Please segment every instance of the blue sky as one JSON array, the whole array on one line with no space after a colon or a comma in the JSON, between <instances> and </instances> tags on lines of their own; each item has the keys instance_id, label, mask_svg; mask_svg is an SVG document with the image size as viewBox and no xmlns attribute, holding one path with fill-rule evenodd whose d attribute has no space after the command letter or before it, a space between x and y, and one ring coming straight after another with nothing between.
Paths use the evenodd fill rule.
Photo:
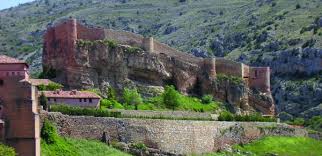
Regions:
<instances>
[{"instance_id":1,"label":"blue sky","mask_svg":"<svg viewBox=\"0 0 322 156\"><path fill-rule=\"evenodd\" d=\"M19 5L17 4L22 4L28 2L35 1L33 0L0 0L0 10L8 8L15 6Z\"/></svg>"}]
</instances>

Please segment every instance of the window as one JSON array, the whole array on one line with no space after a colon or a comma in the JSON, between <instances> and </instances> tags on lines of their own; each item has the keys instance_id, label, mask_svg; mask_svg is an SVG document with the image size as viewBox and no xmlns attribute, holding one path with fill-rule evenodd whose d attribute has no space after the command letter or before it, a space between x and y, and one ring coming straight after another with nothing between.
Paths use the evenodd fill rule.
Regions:
<instances>
[{"instance_id":1,"label":"window","mask_svg":"<svg viewBox=\"0 0 322 156\"><path fill-rule=\"evenodd\" d=\"M259 71L255 70L255 78L259 77L258 76L258 72Z\"/></svg>"},{"instance_id":2,"label":"window","mask_svg":"<svg viewBox=\"0 0 322 156\"><path fill-rule=\"evenodd\" d=\"M6 72L6 76L9 76L9 72Z\"/></svg>"},{"instance_id":3,"label":"window","mask_svg":"<svg viewBox=\"0 0 322 156\"><path fill-rule=\"evenodd\" d=\"M15 72L12 72L13 77L15 74Z\"/></svg>"},{"instance_id":4,"label":"window","mask_svg":"<svg viewBox=\"0 0 322 156\"><path fill-rule=\"evenodd\" d=\"M87 102L87 99L85 97L84 102Z\"/></svg>"},{"instance_id":5,"label":"window","mask_svg":"<svg viewBox=\"0 0 322 156\"><path fill-rule=\"evenodd\" d=\"M50 98L48 98L48 101L50 101Z\"/></svg>"},{"instance_id":6,"label":"window","mask_svg":"<svg viewBox=\"0 0 322 156\"><path fill-rule=\"evenodd\" d=\"M80 97L79 102L82 102L82 99Z\"/></svg>"},{"instance_id":7,"label":"window","mask_svg":"<svg viewBox=\"0 0 322 156\"><path fill-rule=\"evenodd\" d=\"M4 85L4 81L2 80L0 80L0 86L3 86Z\"/></svg>"},{"instance_id":8,"label":"window","mask_svg":"<svg viewBox=\"0 0 322 156\"><path fill-rule=\"evenodd\" d=\"M92 103L92 99L90 97L89 102Z\"/></svg>"},{"instance_id":9,"label":"window","mask_svg":"<svg viewBox=\"0 0 322 156\"><path fill-rule=\"evenodd\" d=\"M57 101L55 97L54 100L55 103Z\"/></svg>"}]
</instances>

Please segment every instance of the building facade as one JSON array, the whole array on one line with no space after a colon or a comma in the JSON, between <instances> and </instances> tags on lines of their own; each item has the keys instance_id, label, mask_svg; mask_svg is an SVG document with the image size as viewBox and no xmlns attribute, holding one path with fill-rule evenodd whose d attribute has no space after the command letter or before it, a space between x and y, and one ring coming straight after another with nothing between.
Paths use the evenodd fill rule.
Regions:
<instances>
[{"instance_id":1,"label":"building facade","mask_svg":"<svg viewBox=\"0 0 322 156\"><path fill-rule=\"evenodd\" d=\"M4 143L14 147L18 155L25 156L40 156L40 133L39 120L37 91L36 87L32 85L29 81L28 66L25 62L12 58L0 54L0 119L2 120L1 124L2 130L0 127L1 133L1 139Z\"/></svg>"},{"instance_id":2,"label":"building facade","mask_svg":"<svg viewBox=\"0 0 322 156\"><path fill-rule=\"evenodd\" d=\"M49 104L63 104L71 106L84 107L94 108L98 108L100 103L100 97L94 93L90 92L73 90L71 91L67 91L57 90L55 91L44 91L42 92L47 98Z\"/></svg>"}]
</instances>

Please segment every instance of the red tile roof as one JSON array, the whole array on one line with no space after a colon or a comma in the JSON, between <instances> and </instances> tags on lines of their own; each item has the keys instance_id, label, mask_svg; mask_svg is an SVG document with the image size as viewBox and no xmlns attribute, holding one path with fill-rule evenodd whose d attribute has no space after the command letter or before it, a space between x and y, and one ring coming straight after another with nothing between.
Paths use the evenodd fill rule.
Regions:
<instances>
[{"instance_id":1,"label":"red tile roof","mask_svg":"<svg viewBox=\"0 0 322 156\"><path fill-rule=\"evenodd\" d=\"M75 91L77 90L70 91L66 91L58 90L56 91L45 91L41 92L47 97L54 98L93 98L98 99L101 97L96 94L92 92L84 91Z\"/></svg>"},{"instance_id":2,"label":"red tile roof","mask_svg":"<svg viewBox=\"0 0 322 156\"><path fill-rule=\"evenodd\" d=\"M21 60L16 59L11 57L9 57L5 55L0 55L0 64L25 64L27 63Z\"/></svg>"},{"instance_id":3,"label":"red tile roof","mask_svg":"<svg viewBox=\"0 0 322 156\"><path fill-rule=\"evenodd\" d=\"M37 86L44 84L42 85L48 85L50 83L54 83L54 82L48 79L29 79L29 81L32 85Z\"/></svg>"}]
</instances>

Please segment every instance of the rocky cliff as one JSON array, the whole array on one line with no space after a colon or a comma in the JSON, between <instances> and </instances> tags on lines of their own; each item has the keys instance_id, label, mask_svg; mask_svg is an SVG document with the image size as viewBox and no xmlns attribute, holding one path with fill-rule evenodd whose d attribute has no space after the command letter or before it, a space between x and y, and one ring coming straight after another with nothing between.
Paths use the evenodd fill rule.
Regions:
<instances>
[{"instance_id":1,"label":"rocky cliff","mask_svg":"<svg viewBox=\"0 0 322 156\"><path fill-rule=\"evenodd\" d=\"M126 87L132 88L137 87L143 95L147 90L162 91L162 86L169 85L174 85L181 92L185 94L196 95L201 95L210 94L230 104L233 111L237 113L247 113L257 111L270 115L274 114L274 102L270 92L257 92L248 86L246 80L234 81L227 77L217 78L215 70L220 68L215 68L215 59L202 59L180 53L175 51L169 47L158 44L154 45L160 49L155 49L149 44L150 48L140 47L136 47L136 38L127 34L115 37L133 46L116 43L111 40L90 40L76 39L74 43L69 39L82 33L87 35L84 30L73 36L73 30L66 29L62 26L57 26L57 29L49 30L46 36L46 40L44 49L43 64L45 70L54 70L56 75L55 80L64 84L67 88L80 89L98 88L103 91L110 86L119 91ZM67 44L60 43L65 39ZM227 68L221 68L224 70L234 70ZM109 35L114 34L109 31ZM56 34L52 36L51 32Z\"/></svg>"}]
</instances>

